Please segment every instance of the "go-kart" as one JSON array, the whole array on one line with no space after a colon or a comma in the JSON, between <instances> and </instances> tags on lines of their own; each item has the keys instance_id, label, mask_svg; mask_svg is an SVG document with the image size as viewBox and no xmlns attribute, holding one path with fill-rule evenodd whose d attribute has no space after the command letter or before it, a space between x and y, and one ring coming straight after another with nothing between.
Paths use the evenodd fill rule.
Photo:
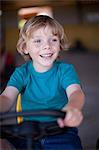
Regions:
<instances>
[{"instance_id":1,"label":"go-kart","mask_svg":"<svg viewBox=\"0 0 99 150\"><path fill-rule=\"evenodd\" d=\"M7 124L5 125L4 126L3 121L9 119L21 116L22 117L32 116L35 117L39 116L40 117L47 117L60 118L64 118L66 114L66 113L59 110L51 110L45 109L47 110L38 110L33 111L33 110L18 112L1 113L0 114L0 126L1 130L0 134L0 138L5 138L14 137L23 138L27 139L27 150L34 150L35 145L35 141L36 141L45 136L58 134L63 132L63 128L60 128L57 123L58 122L51 123L51 122L45 125L44 124L44 123L37 121L35 121L35 119L32 121L23 121L22 123L18 124L19 123L8 125Z\"/></svg>"}]
</instances>

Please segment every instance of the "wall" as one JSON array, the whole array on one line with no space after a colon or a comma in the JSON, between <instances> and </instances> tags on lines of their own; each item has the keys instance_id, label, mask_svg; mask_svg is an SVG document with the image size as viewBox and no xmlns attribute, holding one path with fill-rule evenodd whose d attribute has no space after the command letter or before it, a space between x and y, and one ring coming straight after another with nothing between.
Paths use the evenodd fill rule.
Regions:
<instances>
[{"instance_id":1,"label":"wall","mask_svg":"<svg viewBox=\"0 0 99 150\"><path fill-rule=\"evenodd\" d=\"M89 49L89 51L99 52L99 25L97 24L79 24L77 25L67 25L63 28L65 28L65 31L69 40L71 43L71 44L75 42L76 39L80 39L85 46Z\"/></svg>"}]
</instances>

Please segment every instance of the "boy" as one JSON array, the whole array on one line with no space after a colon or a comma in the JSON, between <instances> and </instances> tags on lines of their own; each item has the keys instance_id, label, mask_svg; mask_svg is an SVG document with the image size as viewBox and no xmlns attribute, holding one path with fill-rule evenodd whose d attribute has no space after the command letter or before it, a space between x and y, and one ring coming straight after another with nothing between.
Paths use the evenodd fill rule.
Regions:
<instances>
[{"instance_id":1,"label":"boy","mask_svg":"<svg viewBox=\"0 0 99 150\"><path fill-rule=\"evenodd\" d=\"M84 104L84 94L81 88L80 83L73 65L64 63L64 62L56 60L58 56L60 51L66 46L65 40L65 36L63 28L56 20L47 16L41 15L39 16L33 17L26 22L24 26L20 32L19 39L17 45L18 52L28 61L24 64L16 69L12 75L8 83L6 88L0 97L0 106L1 106L0 110L3 112L8 111L16 100L19 93L21 93L22 110L28 110L33 109L31 110L48 109L59 109L66 112L66 116L65 119L58 118L57 122L60 128L67 128L70 130L64 130L64 133L57 135L49 137L45 137L39 140L40 145L39 149L49 150L53 150L57 149L62 150L77 150L77 149L81 150L82 148L77 132L77 126L79 126L83 118L82 111L81 111ZM51 118L46 118L41 117L35 119L41 122L51 122L56 121ZM24 117L24 120L29 120L29 117ZM26 148L25 147L20 148Z\"/></svg>"}]
</instances>

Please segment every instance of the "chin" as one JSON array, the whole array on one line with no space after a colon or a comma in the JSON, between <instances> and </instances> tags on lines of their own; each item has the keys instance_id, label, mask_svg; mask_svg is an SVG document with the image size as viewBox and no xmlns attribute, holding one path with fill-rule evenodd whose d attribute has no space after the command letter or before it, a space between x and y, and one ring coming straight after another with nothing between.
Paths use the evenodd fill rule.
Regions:
<instances>
[{"instance_id":1,"label":"chin","mask_svg":"<svg viewBox=\"0 0 99 150\"><path fill-rule=\"evenodd\" d=\"M53 62L48 62L50 63L46 62L41 64L45 67L51 67L53 64Z\"/></svg>"},{"instance_id":2,"label":"chin","mask_svg":"<svg viewBox=\"0 0 99 150\"><path fill-rule=\"evenodd\" d=\"M43 64L44 67L50 67L54 64L52 63L48 64Z\"/></svg>"}]
</instances>

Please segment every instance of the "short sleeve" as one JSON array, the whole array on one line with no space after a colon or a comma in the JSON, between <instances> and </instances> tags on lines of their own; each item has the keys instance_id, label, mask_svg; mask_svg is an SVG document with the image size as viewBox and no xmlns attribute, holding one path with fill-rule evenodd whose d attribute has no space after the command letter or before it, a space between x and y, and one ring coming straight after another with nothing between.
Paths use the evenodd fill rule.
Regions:
<instances>
[{"instance_id":1,"label":"short sleeve","mask_svg":"<svg viewBox=\"0 0 99 150\"><path fill-rule=\"evenodd\" d=\"M69 85L74 84L80 84L80 82L76 71L73 65L70 64L66 65L68 66L64 65L62 73L62 77L61 80L62 78L61 83L63 88L66 89Z\"/></svg>"},{"instance_id":2,"label":"short sleeve","mask_svg":"<svg viewBox=\"0 0 99 150\"><path fill-rule=\"evenodd\" d=\"M7 86L12 86L16 87L19 91L20 92L21 91L24 84L24 72L18 68L17 67L11 76L9 82L8 80Z\"/></svg>"}]
</instances>

